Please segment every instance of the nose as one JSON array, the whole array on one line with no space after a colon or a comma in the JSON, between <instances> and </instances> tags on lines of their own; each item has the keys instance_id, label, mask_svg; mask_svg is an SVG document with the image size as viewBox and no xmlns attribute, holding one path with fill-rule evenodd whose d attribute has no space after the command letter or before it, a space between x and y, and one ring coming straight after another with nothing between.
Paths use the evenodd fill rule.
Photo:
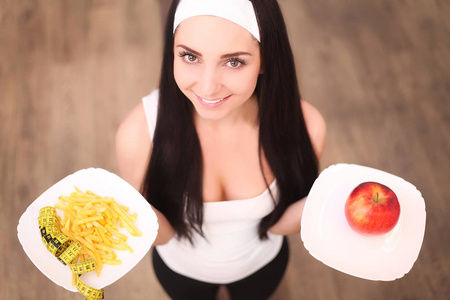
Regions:
<instances>
[{"instance_id":1,"label":"nose","mask_svg":"<svg viewBox=\"0 0 450 300\"><path fill-rule=\"evenodd\" d=\"M222 85L221 82L221 77L220 73L215 66L205 66L202 71L199 77L198 83L199 87L199 91L201 92L203 97L213 97L217 95L220 90Z\"/></svg>"}]
</instances>

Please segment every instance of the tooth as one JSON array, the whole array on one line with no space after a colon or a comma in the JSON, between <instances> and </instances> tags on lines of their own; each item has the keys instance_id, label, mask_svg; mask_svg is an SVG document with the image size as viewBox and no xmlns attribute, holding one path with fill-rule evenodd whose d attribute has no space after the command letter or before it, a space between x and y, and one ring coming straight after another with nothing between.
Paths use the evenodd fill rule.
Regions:
<instances>
[{"instance_id":1,"label":"tooth","mask_svg":"<svg viewBox=\"0 0 450 300\"><path fill-rule=\"evenodd\" d=\"M203 101L210 104L214 104L219 102L223 100L223 98L215 100L207 100L202 98Z\"/></svg>"}]
</instances>

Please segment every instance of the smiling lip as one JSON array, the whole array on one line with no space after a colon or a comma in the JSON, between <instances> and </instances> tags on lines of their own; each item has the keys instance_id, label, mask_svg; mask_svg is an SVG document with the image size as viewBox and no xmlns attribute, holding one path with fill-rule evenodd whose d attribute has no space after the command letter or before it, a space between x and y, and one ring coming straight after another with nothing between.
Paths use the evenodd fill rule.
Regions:
<instances>
[{"instance_id":1,"label":"smiling lip","mask_svg":"<svg viewBox=\"0 0 450 300\"><path fill-rule=\"evenodd\" d=\"M212 108L220 106L223 103L232 95L227 96L223 98L209 99L203 98L197 95L196 96L197 98L200 103L205 106L209 108Z\"/></svg>"}]
</instances>

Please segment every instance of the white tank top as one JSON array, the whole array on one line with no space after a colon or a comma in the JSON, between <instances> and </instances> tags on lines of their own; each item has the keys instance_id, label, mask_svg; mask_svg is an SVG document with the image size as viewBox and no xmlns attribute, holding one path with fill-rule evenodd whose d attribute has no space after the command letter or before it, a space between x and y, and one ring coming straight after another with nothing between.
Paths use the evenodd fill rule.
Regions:
<instances>
[{"instance_id":1,"label":"white tank top","mask_svg":"<svg viewBox=\"0 0 450 300\"><path fill-rule=\"evenodd\" d=\"M227 284L247 277L271 261L279 253L284 236L268 233L268 239L263 241L259 240L258 227L261 219L273 211L274 205L268 189L261 194L252 198L246 199L204 203L204 216L202 228L206 238L195 233L193 246L188 240L173 238L167 244L156 247L161 258L171 269L180 274L201 281L220 284ZM155 129L159 95L157 90L143 98L144 107L147 119L151 140ZM278 188L275 180L269 187L273 195L277 200Z\"/></svg>"}]
</instances>

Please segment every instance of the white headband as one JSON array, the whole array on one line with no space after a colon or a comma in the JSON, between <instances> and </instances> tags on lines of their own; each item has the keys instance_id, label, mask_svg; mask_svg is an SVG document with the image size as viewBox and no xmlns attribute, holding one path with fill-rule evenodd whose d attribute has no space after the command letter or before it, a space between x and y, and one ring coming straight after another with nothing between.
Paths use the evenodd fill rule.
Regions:
<instances>
[{"instance_id":1,"label":"white headband","mask_svg":"<svg viewBox=\"0 0 450 300\"><path fill-rule=\"evenodd\" d=\"M260 42L260 37L259 28L253 6L251 2L247 0L180 0L175 15L173 31L174 32L181 22L189 18L194 16L207 15L220 17L231 21L239 25L247 30Z\"/></svg>"}]
</instances>

